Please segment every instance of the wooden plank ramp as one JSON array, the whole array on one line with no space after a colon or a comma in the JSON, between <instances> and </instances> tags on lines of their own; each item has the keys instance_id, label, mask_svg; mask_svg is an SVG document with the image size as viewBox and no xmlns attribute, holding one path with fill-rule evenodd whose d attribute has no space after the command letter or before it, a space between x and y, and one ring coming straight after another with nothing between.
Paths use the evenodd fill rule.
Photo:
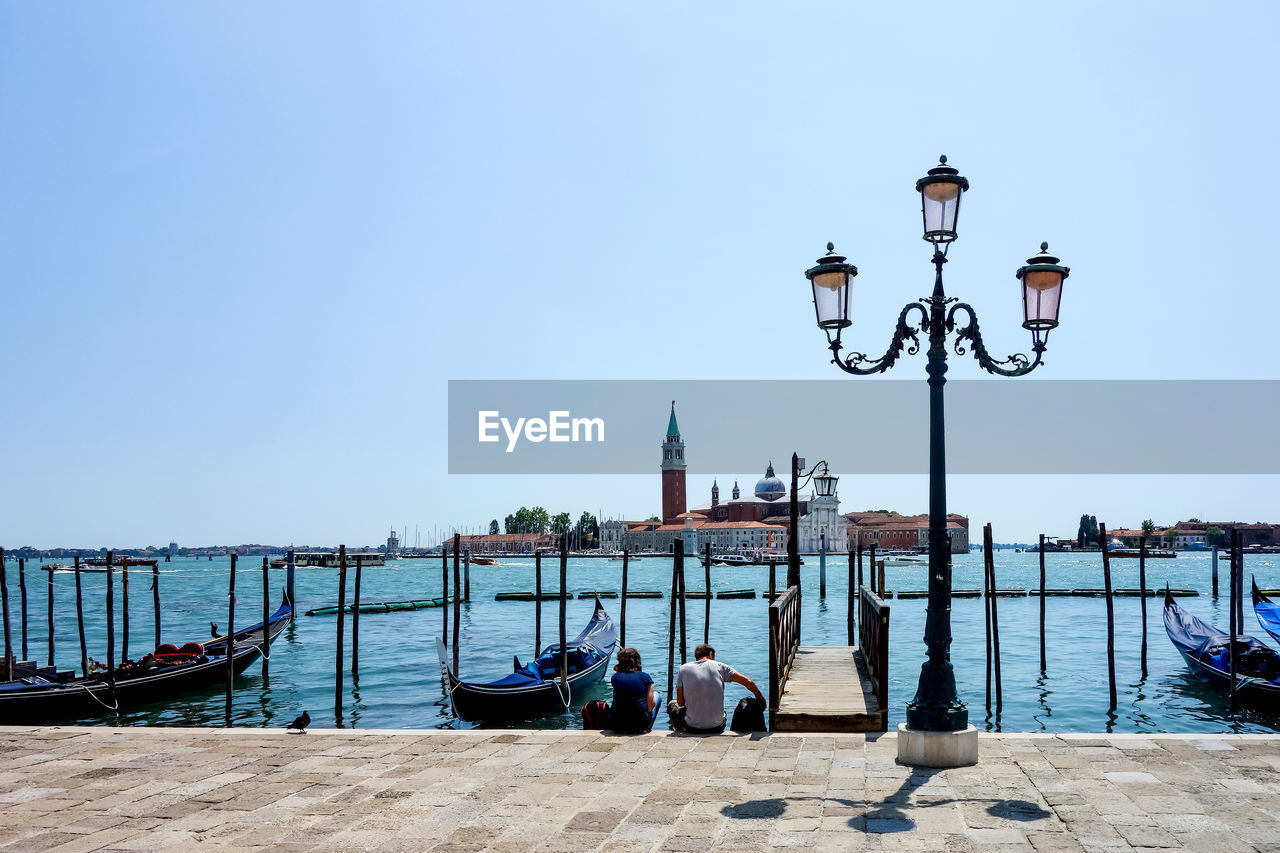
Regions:
<instances>
[{"instance_id":1,"label":"wooden plank ramp","mask_svg":"<svg viewBox=\"0 0 1280 853\"><path fill-rule=\"evenodd\" d=\"M883 730L883 719L860 649L854 646L802 647L798 649L774 716L774 730L808 732L878 732Z\"/></svg>"}]
</instances>

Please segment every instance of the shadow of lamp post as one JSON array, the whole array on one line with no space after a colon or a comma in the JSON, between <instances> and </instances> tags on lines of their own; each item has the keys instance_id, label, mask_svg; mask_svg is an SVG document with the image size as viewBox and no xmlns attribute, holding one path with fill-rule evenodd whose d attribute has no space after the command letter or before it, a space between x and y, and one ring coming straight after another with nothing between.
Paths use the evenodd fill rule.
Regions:
<instances>
[{"instance_id":1,"label":"shadow of lamp post","mask_svg":"<svg viewBox=\"0 0 1280 853\"><path fill-rule=\"evenodd\" d=\"M927 370L930 393L929 543L928 605L924 639L928 651L915 696L906 707L906 729L918 732L958 733L968 727L967 708L957 695L953 669L949 660L951 579L945 493L945 443L943 389L947 367L947 337L954 332L954 352L962 357L970 349L982 368L994 374L1014 377L1026 375L1041 365L1049 331L1056 327L1063 283L1069 272L1042 242L1041 251L1017 271L1024 304L1024 328L1033 333L1033 359L1018 353L1000 362L992 358L985 347L973 307L945 295L942 272L950 245L957 237L956 226L961 196L970 185L943 157L915 186L921 195L924 231L923 239L932 244L935 279L932 295L907 304L901 311L886 354L875 360L857 351L842 356L842 331L849 326L849 290L857 269L827 243L828 253L804 274L811 281L818 326L826 332L835 365L853 375L869 375L889 370L905 349L912 356L921 350L920 334L928 336ZM973 741L973 758L976 762L976 732ZM903 757L903 743L899 741L899 757Z\"/></svg>"}]
</instances>

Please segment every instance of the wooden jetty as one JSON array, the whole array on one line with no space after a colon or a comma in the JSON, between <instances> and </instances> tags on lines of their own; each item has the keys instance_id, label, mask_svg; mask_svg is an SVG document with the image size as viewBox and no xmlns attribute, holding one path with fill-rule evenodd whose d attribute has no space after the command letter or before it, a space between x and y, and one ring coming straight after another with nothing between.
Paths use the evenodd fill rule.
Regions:
<instances>
[{"instance_id":1,"label":"wooden jetty","mask_svg":"<svg viewBox=\"0 0 1280 853\"><path fill-rule=\"evenodd\" d=\"M850 584L849 646L800 647L800 588L792 585L769 605L770 647L770 726L773 731L834 732L874 732L887 730L889 606L865 585L858 591L858 645L854 645L854 595Z\"/></svg>"}]
</instances>

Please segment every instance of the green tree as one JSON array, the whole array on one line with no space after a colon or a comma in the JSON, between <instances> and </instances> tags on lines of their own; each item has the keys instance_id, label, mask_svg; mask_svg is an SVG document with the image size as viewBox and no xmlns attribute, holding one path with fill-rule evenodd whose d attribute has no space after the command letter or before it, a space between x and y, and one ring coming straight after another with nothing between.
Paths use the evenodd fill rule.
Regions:
<instances>
[{"instance_id":1,"label":"green tree","mask_svg":"<svg viewBox=\"0 0 1280 853\"><path fill-rule=\"evenodd\" d=\"M1156 527L1152 519L1147 519L1142 522L1141 527L1142 533L1149 538L1153 535Z\"/></svg>"},{"instance_id":2,"label":"green tree","mask_svg":"<svg viewBox=\"0 0 1280 853\"><path fill-rule=\"evenodd\" d=\"M541 534L546 533L550 523L550 516L544 508L540 507L535 507L530 510L530 530L526 532Z\"/></svg>"},{"instance_id":3,"label":"green tree","mask_svg":"<svg viewBox=\"0 0 1280 853\"><path fill-rule=\"evenodd\" d=\"M561 512L550 519L550 530L553 535L560 536L569 531L572 523L570 514L566 512Z\"/></svg>"},{"instance_id":4,"label":"green tree","mask_svg":"<svg viewBox=\"0 0 1280 853\"><path fill-rule=\"evenodd\" d=\"M644 520L647 522L661 522L660 518L656 516L651 516Z\"/></svg>"},{"instance_id":5,"label":"green tree","mask_svg":"<svg viewBox=\"0 0 1280 853\"><path fill-rule=\"evenodd\" d=\"M489 531L490 535L495 535L499 533L499 523L496 519L492 519L489 526Z\"/></svg>"},{"instance_id":6,"label":"green tree","mask_svg":"<svg viewBox=\"0 0 1280 853\"><path fill-rule=\"evenodd\" d=\"M1214 547L1220 547L1226 544L1226 533L1222 528L1216 525L1210 525L1206 530L1206 534L1209 544Z\"/></svg>"},{"instance_id":7,"label":"green tree","mask_svg":"<svg viewBox=\"0 0 1280 853\"><path fill-rule=\"evenodd\" d=\"M595 517L588 511L584 511L574 527L574 536L580 548L592 548L597 546L598 535Z\"/></svg>"},{"instance_id":8,"label":"green tree","mask_svg":"<svg viewBox=\"0 0 1280 853\"><path fill-rule=\"evenodd\" d=\"M1175 543L1179 532L1173 527L1169 527L1163 532L1162 537L1166 545L1170 547Z\"/></svg>"}]
</instances>

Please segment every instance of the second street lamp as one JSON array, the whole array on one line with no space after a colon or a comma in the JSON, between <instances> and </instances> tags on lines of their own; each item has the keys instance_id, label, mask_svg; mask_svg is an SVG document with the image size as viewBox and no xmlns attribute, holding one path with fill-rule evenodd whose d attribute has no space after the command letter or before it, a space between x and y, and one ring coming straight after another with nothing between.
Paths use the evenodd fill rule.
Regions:
<instances>
[{"instance_id":1,"label":"second street lamp","mask_svg":"<svg viewBox=\"0 0 1280 853\"><path fill-rule=\"evenodd\" d=\"M959 749L924 738L899 737L899 758L907 763L930 763L934 766L954 766L976 762L976 732L968 727L967 707L958 697L950 655L951 564L946 515L944 389L947 366L947 337L954 332L953 349L958 356L971 351L983 370L1003 376L1024 376L1041 365L1049 330L1057 326L1062 285L1070 270L1048 253L1047 243L1016 274L1023 287L1024 327L1032 332L1033 359L1018 353L1000 361L988 354L973 307L946 296L942 272L950 245L955 239L960 201L969 184L944 158L915 184L922 197L923 238L934 246L935 283L931 296L907 304L900 313L888 350L877 360L855 351L843 356L842 332L852 324L849 315L849 289L857 270L828 243L828 253L804 273L812 285L818 325L826 333L833 363L849 374L866 375L887 371L905 350L913 355L920 351L922 334L928 341L926 369L930 391L929 544L928 606L924 639L928 651L915 696L907 705L905 733L972 733L972 740Z\"/></svg>"}]
</instances>

